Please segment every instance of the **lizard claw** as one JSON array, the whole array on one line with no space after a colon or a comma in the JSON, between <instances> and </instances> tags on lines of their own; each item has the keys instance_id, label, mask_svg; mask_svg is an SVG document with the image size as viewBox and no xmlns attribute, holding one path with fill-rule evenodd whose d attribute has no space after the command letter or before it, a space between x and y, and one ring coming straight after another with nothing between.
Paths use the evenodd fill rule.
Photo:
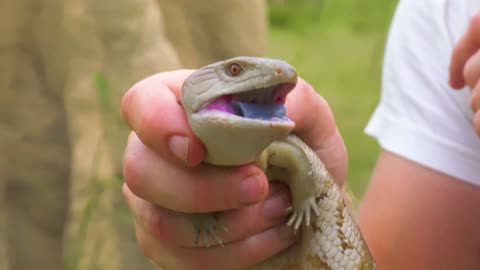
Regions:
<instances>
[{"instance_id":1,"label":"lizard claw","mask_svg":"<svg viewBox=\"0 0 480 270\"><path fill-rule=\"evenodd\" d=\"M206 247L211 247L209 239L211 238L215 239L215 240L220 246L224 247L223 245L223 241L221 240L213 229L209 229L205 230L197 229L197 233L196 231L197 236L195 242L195 246L198 246L200 238L202 239L203 243Z\"/></svg>"},{"instance_id":2,"label":"lizard claw","mask_svg":"<svg viewBox=\"0 0 480 270\"><path fill-rule=\"evenodd\" d=\"M196 233L196 238L194 242L195 246L199 246L199 242L202 241L204 246L208 247L212 246L209 240L213 239L215 243L223 247L224 247L222 239L218 236L218 231L221 230L228 233L228 229L223 225L219 224L214 214L195 214L191 217L192 225L194 226Z\"/></svg>"},{"instance_id":3,"label":"lizard claw","mask_svg":"<svg viewBox=\"0 0 480 270\"><path fill-rule=\"evenodd\" d=\"M307 227L310 226L311 220L311 211L318 217L320 213L314 197L312 197L305 200L299 205L290 207L287 209L287 213L292 213L287 223L288 226L291 227L293 226L294 232L296 233L300 227L303 221Z\"/></svg>"}]
</instances>

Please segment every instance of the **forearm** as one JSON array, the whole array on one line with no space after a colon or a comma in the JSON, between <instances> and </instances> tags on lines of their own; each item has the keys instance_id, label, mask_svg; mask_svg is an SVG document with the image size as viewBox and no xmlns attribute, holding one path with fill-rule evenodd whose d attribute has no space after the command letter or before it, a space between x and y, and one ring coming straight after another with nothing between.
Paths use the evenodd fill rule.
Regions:
<instances>
[{"instance_id":1,"label":"forearm","mask_svg":"<svg viewBox=\"0 0 480 270\"><path fill-rule=\"evenodd\" d=\"M480 188L426 168L391 153L383 152L380 157L376 166L371 183L359 211L359 223L380 269L480 269L480 259L477 254L480 247L480 221L478 217L480 213Z\"/></svg>"}]
</instances>

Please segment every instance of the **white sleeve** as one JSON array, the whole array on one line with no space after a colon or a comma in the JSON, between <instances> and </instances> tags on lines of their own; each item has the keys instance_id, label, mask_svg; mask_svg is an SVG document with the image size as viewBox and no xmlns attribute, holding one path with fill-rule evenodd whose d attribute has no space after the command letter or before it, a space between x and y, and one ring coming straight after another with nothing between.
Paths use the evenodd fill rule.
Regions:
<instances>
[{"instance_id":1,"label":"white sleeve","mask_svg":"<svg viewBox=\"0 0 480 270\"><path fill-rule=\"evenodd\" d=\"M366 133L376 138L383 149L397 154L405 158L432 169L471 183L480 185L480 138L476 135L473 125L473 115L469 106L469 89L454 91L448 86L448 72L451 52L456 40L464 33L470 18L479 6L480 1L454 0L402 0L398 5L389 34L384 60L381 99L366 128Z\"/></svg>"}]
</instances>

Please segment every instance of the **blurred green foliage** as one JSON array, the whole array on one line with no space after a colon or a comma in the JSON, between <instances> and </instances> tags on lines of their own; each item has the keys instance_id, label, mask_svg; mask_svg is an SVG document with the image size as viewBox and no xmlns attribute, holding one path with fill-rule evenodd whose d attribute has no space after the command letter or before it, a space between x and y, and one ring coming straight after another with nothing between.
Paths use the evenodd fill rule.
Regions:
<instances>
[{"instance_id":1,"label":"blurred green foliage","mask_svg":"<svg viewBox=\"0 0 480 270\"><path fill-rule=\"evenodd\" d=\"M301 31L304 27L317 21L320 16L322 8L323 0L302 0L298 1L294 0L285 0L283 1L269 1L268 18L271 26L278 27L283 27L296 30L294 31Z\"/></svg>"},{"instance_id":2,"label":"blurred green foliage","mask_svg":"<svg viewBox=\"0 0 480 270\"><path fill-rule=\"evenodd\" d=\"M361 197L369 180L379 149L376 142L364 134L363 130L379 99L382 58L384 45L389 24L397 1L393 0L269 0L269 19L270 23L269 40L269 56L286 60L295 66L301 77L310 82L320 94L326 98L333 110L339 127L349 151L349 175L348 184L357 198Z\"/></svg>"},{"instance_id":3,"label":"blurred green foliage","mask_svg":"<svg viewBox=\"0 0 480 270\"><path fill-rule=\"evenodd\" d=\"M353 31L359 33L375 31L383 31L390 20L393 9L398 1L394 0L330 0L269 0L268 17L271 27L277 27L287 28L291 30L301 32L310 26L319 24L323 25L340 24L347 25Z\"/></svg>"},{"instance_id":4,"label":"blurred green foliage","mask_svg":"<svg viewBox=\"0 0 480 270\"><path fill-rule=\"evenodd\" d=\"M108 110L112 109L112 99L110 94L108 91L108 86L107 82L106 77L102 72L97 72L93 74L92 79L93 84L97 92L97 94L100 100L102 107L108 109Z\"/></svg>"}]
</instances>

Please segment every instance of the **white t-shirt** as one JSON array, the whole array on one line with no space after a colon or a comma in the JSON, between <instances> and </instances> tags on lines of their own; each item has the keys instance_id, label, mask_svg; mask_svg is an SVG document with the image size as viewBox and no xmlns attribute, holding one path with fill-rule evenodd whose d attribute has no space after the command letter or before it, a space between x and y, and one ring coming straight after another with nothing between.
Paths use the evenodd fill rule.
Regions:
<instances>
[{"instance_id":1,"label":"white t-shirt","mask_svg":"<svg viewBox=\"0 0 480 270\"><path fill-rule=\"evenodd\" d=\"M467 29L470 19L480 7L480 0L402 0L398 5L389 34L383 68L382 90L380 102L366 128L366 133L376 138L383 149L397 154L424 166L468 182L480 185L480 139L475 132L473 125L473 114L469 105L470 90L466 88L460 91L454 91L448 84L449 66L451 53L455 43Z\"/></svg>"}]
</instances>

